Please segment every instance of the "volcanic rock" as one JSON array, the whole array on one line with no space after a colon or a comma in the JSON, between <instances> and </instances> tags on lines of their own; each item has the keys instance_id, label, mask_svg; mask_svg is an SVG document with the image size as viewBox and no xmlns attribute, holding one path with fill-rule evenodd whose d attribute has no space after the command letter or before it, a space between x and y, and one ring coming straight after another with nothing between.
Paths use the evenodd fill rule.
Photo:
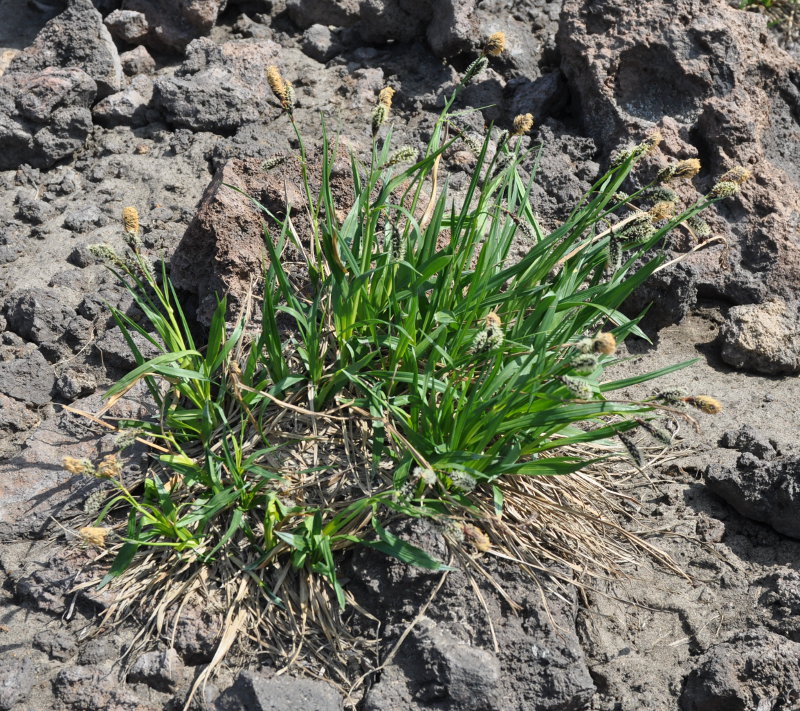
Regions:
<instances>
[{"instance_id":1,"label":"volcanic rock","mask_svg":"<svg viewBox=\"0 0 800 711\"><path fill-rule=\"evenodd\" d=\"M70 156L83 146L92 130L90 107L97 92L97 85L83 70L76 68L48 68L36 73L7 73L0 77L0 144L4 147L0 154L0 170L16 169L23 163L38 168L48 168L61 159Z\"/></svg>"},{"instance_id":2,"label":"volcanic rock","mask_svg":"<svg viewBox=\"0 0 800 711\"><path fill-rule=\"evenodd\" d=\"M162 110L168 122L197 131L231 132L241 125L257 121L274 103L268 85L264 78L267 66L274 63L282 51L279 45L269 40L236 40L219 46L203 37L191 43L187 49L187 59L172 77L159 77L155 82L154 98L156 106Z\"/></svg>"},{"instance_id":3,"label":"volcanic rock","mask_svg":"<svg viewBox=\"0 0 800 711\"><path fill-rule=\"evenodd\" d=\"M296 679L284 677L269 678L261 674L247 671L240 673L233 685L221 693L215 703L215 710L220 711L271 711L281 709L307 709L317 711L342 711L343 707L342 699L332 686L324 682L311 679Z\"/></svg>"},{"instance_id":4,"label":"volcanic rock","mask_svg":"<svg viewBox=\"0 0 800 711\"><path fill-rule=\"evenodd\" d=\"M74 67L83 70L96 82L98 96L102 97L120 90L122 86L122 67L116 47L108 30L102 21L102 17L90 0L71 0L66 9L43 27L32 44L12 60L7 73L37 73L49 67L60 68Z\"/></svg>"},{"instance_id":5,"label":"volcanic rock","mask_svg":"<svg viewBox=\"0 0 800 711\"><path fill-rule=\"evenodd\" d=\"M228 0L187 0L183 2L164 2L160 0L125 0L123 13L139 13L145 19L132 20L133 16L126 14L126 18L113 19L112 23L121 37L137 34L135 39L124 40L140 42L150 49L160 52L181 54L191 41L208 34L226 5ZM146 25L147 30L145 34L140 34Z\"/></svg>"},{"instance_id":6,"label":"volcanic rock","mask_svg":"<svg viewBox=\"0 0 800 711\"><path fill-rule=\"evenodd\" d=\"M664 0L632 4L623 0L565 0L557 42L576 112L605 157L625 142L638 140L657 126L665 136L662 151L673 160L699 156L703 168L694 185L682 187L684 200L693 201L709 190L718 176L737 164L752 169L755 177L743 185L741 194L718 204L714 235L727 239L729 250L724 260L722 243L690 256L696 289L707 296L725 299L736 304L759 303L773 296L794 299L800 275L800 181L796 167L800 162L800 74L796 60L776 45L763 16L742 12L719 0L700 5L694 0ZM665 164L663 157L652 156L643 161L634 180L648 183ZM668 290L664 295L666 301L677 296Z\"/></svg>"},{"instance_id":7,"label":"volcanic rock","mask_svg":"<svg viewBox=\"0 0 800 711\"><path fill-rule=\"evenodd\" d=\"M800 654L800 645L764 629L757 629L736 634L728 640L713 647L700 657L687 679L680 697L680 708L684 711L726 711L756 709L796 708L800 700L800 666L797 661Z\"/></svg>"},{"instance_id":8,"label":"volcanic rock","mask_svg":"<svg viewBox=\"0 0 800 711\"><path fill-rule=\"evenodd\" d=\"M798 324L798 304L788 304L779 298L764 303L736 306L731 308L721 331L722 346L721 355L725 362L739 369L774 375L797 374L800 370L800 328Z\"/></svg>"}]
</instances>

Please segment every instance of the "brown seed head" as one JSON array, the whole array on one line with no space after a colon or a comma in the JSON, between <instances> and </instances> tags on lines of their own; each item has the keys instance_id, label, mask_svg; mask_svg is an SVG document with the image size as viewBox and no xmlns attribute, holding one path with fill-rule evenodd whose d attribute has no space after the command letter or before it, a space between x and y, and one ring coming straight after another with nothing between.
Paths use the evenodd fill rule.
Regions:
<instances>
[{"instance_id":1,"label":"brown seed head","mask_svg":"<svg viewBox=\"0 0 800 711\"><path fill-rule=\"evenodd\" d=\"M491 543L489 538L486 533L479 528L472 524L466 523L462 525L462 528L464 540L480 552L485 552L491 549Z\"/></svg>"},{"instance_id":2,"label":"brown seed head","mask_svg":"<svg viewBox=\"0 0 800 711\"><path fill-rule=\"evenodd\" d=\"M278 98L282 105L285 105L287 101L287 95L285 83L277 67L273 65L269 65L266 71L266 75L268 83L275 97Z\"/></svg>"},{"instance_id":3,"label":"brown seed head","mask_svg":"<svg viewBox=\"0 0 800 711\"><path fill-rule=\"evenodd\" d=\"M122 472L122 465L116 454L107 454L101 461L97 467L96 474L97 477L110 479L119 477Z\"/></svg>"},{"instance_id":4,"label":"brown seed head","mask_svg":"<svg viewBox=\"0 0 800 711\"><path fill-rule=\"evenodd\" d=\"M615 337L611 332L604 332L597 335L592 341L592 345L594 352L606 355L613 355L616 351L617 345Z\"/></svg>"},{"instance_id":5,"label":"brown seed head","mask_svg":"<svg viewBox=\"0 0 800 711\"><path fill-rule=\"evenodd\" d=\"M663 135L659 129L655 128L641 144L642 147L646 154L655 150L663 140Z\"/></svg>"},{"instance_id":6,"label":"brown seed head","mask_svg":"<svg viewBox=\"0 0 800 711\"><path fill-rule=\"evenodd\" d=\"M674 165L674 169L671 178L681 178L689 180L697 175L701 168L701 162L696 158L683 160Z\"/></svg>"},{"instance_id":7,"label":"brown seed head","mask_svg":"<svg viewBox=\"0 0 800 711\"><path fill-rule=\"evenodd\" d=\"M659 201L649 210L649 214L653 221L665 220L671 218L674 213L675 203L670 201Z\"/></svg>"},{"instance_id":8,"label":"brown seed head","mask_svg":"<svg viewBox=\"0 0 800 711\"><path fill-rule=\"evenodd\" d=\"M94 468L88 459L77 459L74 457L63 457L62 464L64 468L71 474L79 474L82 476L94 476Z\"/></svg>"},{"instance_id":9,"label":"brown seed head","mask_svg":"<svg viewBox=\"0 0 800 711\"><path fill-rule=\"evenodd\" d=\"M109 533L109 529L101 527L96 527L90 526L81 528L78 532L82 540L87 543L105 549L106 539Z\"/></svg>"},{"instance_id":10,"label":"brown seed head","mask_svg":"<svg viewBox=\"0 0 800 711\"><path fill-rule=\"evenodd\" d=\"M130 206L123 208L122 213L123 227L125 232L131 235L137 235L139 232L139 216L136 207Z\"/></svg>"},{"instance_id":11,"label":"brown seed head","mask_svg":"<svg viewBox=\"0 0 800 711\"><path fill-rule=\"evenodd\" d=\"M710 396L702 395L697 396L691 396L684 398L684 401L703 412L707 414L718 414L722 411L723 407L720 401Z\"/></svg>"},{"instance_id":12,"label":"brown seed head","mask_svg":"<svg viewBox=\"0 0 800 711\"><path fill-rule=\"evenodd\" d=\"M496 32L489 37L484 47L483 51L484 55L494 56L498 56L505 50L506 44L506 35L502 32Z\"/></svg>"},{"instance_id":13,"label":"brown seed head","mask_svg":"<svg viewBox=\"0 0 800 711\"><path fill-rule=\"evenodd\" d=\"M752 174L751 171L741 166L736 166L729 170L719 178L719 182L732 182L738 185L742 184L750 178Z\"/></svg>"},{"instance_id":14,"label":"brown seed head","mask_svg":"<svg viewBox=\"0 0 800 711\"><path fill-rule=\"evenodd\" d=\"M530 112L525 114L517 115L513 121L513 135L517 136L521 136L531 131L534 121L534 117Z\"/></svg>"}]
</instances>

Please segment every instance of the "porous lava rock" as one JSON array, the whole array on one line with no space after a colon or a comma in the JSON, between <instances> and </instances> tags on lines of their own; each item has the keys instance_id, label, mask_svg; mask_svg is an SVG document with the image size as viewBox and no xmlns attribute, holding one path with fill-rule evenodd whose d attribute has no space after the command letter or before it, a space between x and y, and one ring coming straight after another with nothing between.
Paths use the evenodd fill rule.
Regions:
<instances>
[{"instance_id":1,"label":"porous lava rock","mask_svg":"<svg viewBox=\"0 0 800 711\"><path fill-rule=\"evenodd\" d=\"M216 307L217 297L227 296L231 314L251 288L257 294L267 259L263 226L276 243L281 228L263 214L246 195L252 197L281 220L290 212L295 232L307 244L310 236L302 174L298 161L289 158L270 169L265 168L263 160L256 158L243 159L233 158L225 162L217 172L204 193L197 212L172 257L171 275L175 286L197 296L198 302L196 317L201 323L208 324ZM353 192L348 168L336 165L331 179L337 208L350 209ZM282 254L285 269L300 285L307 281L302 254L288 243ZM309 170L313 195L320 167L312 160Z\"/></svg>"},{"instance_id":2,"label":"porous lava rock","mask_svg":"<svg viewBox=\"0 0 800 711\"><path fill-rule=\"evenodd\" d=\"M110 25L117 36L126 41L140 43L157 52L181 54L190 42L209 33L227 4L227 0L185 0L181 2L164 2L160 0L125 0L120 14L111 13Z\"/></svg>"},{"instance_id":3,"label":"porous lava rock","mask_svg":"<svg viewBox=\"0 0 800 711\"><path fill-rule=\"evenodd\" d=\"M282 51L280 46L269 40L237 40L218 45L205 37L192 42L187 49L187 58L174 75L156 78L154 86L154 102L161 110L169 123L197 131L210 131L228 134L244 124L257 122L262 116L270 114L274 117L278 112L265 78L266 67L275 63Z\"/></svg>"},{"instance_id":4,"label":"porous lava rock","mask_svg":"<svg viewBox=\"0 0 800 711\"><path fill-rule=\"evenodd\" d=\"M388 711L401 708L410 711L440 708L452 711L504 711L508 709L546 709L567 711L587 708L596 690L575 631L577 604L574 590L565 589L557 593L544 585L541 589L516 566L484 561L491 576L519 606L518 614L502 613L505 603L494 587L478 581L482 598L478 597L461 571L450 572L422 618L365 697L364 711ZM443 574L410 566L362 548L354 553L349 586L359 603L382 620L382 631L389 647L431 597ZM447 549L440 532L427 521L412 520L390 525L393 535L422 549L436 560L447 560ZM489 634L486 623L487 614L492 619L493 633Z\"/></svg>"},{"instance_id":5,"label":"porous lava rock","mask_svg":"<svg viewBox=\"0 0 800 711\"><path fill-rule=\"evenodd\" d=\"M33 43L13 59L7 73L36 73L50 67L62 68L73 67L81 69L93 79L97 86L98 97L103 97L122 89L123 75L121 63L115 44L99 13L90 0L71 0L65 10L46 24L36 37Z\"/></svg>"},{"instance_id":6,"label":"porous lava rock","mask_svg":"<svg viewBox=\"0 0 800 711\"><path fill-rule=\"evenodd\" d=\"M739 369L773 375L797 374L800 370L800 328L798 324L800 308L796 302L790 304L781 299L774 299L762 304L751 304L731 307L721 331L722 346L721 353L723 361Z\"/></svg>"},{"instance_id":7,"label":"porous lava rock","mask_svg":"<svg viewBox=\"0 0 800 711\"><path fill-rule=\"evenodd\" d=\"M705 474L705 480L709 488L745 517L768 524L781 534L800 539L800 520L797 515L800 505L800 456L794 455L779 456L773 446L757 431L744 429L734 436L728 432L722 442L736 447L741 453L732 467L715 464L708 465Z\"/></svg>"},{"instance_id":8,"label":"porous lava rock","mask_svg":"<svg viewBox=\"0 0 800 711\"><path fill-rule=\"evenodd\" d=\"M794 709L800 702L800 645L762 628L739 633L728 640L711 648L697 660L695 667L688 676L680 698L681 711L746 711L752 709Z\"/></svg>"},{"instance_id":9,"label":"porous lava rock","mask_svg":"<svg viewBox=\"0 0 800 711\"><path fill-rule=\"evenodd\" d=\"M436 55L442 57L451 57L470 50L481 41L476 14L476 0L470 0L387 0L288 0L287 5L288 14L296 24L305 29L317 24L344 27L356 26L363 41L370 43L383 43L389 41L410 42L425 40Z\"/></svg>"},{"instance_id":10,"label":"porous lava rock","mask_svg":"<svg viewBox=\"0 0 800 711\"><path fill-rule=\"evenodd\" d=\"M97 92L97 85L87 73L77 68L49 68L31 73L7 73L0 77L0 144L4 148L0 152L0 170L13 170L24 164L37 168L49 168L62 159L71 156L83 146L92 131L91 107Z\"/></svg>"},{"instance_id":11,"label":"porous lava rock","mask_svg":"<svg viewBox=\"0 0 800 711\"><path fill-rule=\"evenodd\" d=\"M681 186L681 197L690 202L708 191L718 176L736 164L752 169L754 178L744 184L741 194L718 204L713 233L727 241L690 256L695 292L737 304L760 303L771 297L795 298L800 271L800 69L795 59L778 46L763 17L738 10L722 0L658 0L634 4L624 0L565 0L557 42L576 113L605 156L624 143L637 140L657 126L665 136L661 151L642 162L637 180L649 181L665 163L665 154L670 160L699 157L704 168L693 186ZM674 298L667 284L664 299Z\"/></svg>"},{"instance_id":12,"label":"porous lava rock","mask_svg":"<svg viewBox=\"0 0 800 711\"><path fill-rule=\"evenodd\" d=\"M240 673L233 685L221 693L215 703L215 710L220 711L277 711L281 709L305 709L317 711L342 711L343 705L342 698L330 684L312 679L296 679L284 677L271 678L255 672L246 671Z\"/></svg>"}]
</instances>

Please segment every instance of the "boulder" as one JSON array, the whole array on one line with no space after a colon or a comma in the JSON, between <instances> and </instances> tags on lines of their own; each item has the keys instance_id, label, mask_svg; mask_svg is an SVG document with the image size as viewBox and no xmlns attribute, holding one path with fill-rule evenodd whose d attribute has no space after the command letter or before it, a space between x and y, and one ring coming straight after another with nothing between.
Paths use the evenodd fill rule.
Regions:
<instances>
[{"instance_id":1,"label":"boulder","mask_svg":"<svg viewBox=\"0 0 800 711\"><path fill-rule=\"evenodd\" d=\"M153 93L153 80L147 76L140 75L133 78L129 86L117 93L109 96L99 102L92 110L92 115L96 123L106 127L112 127L122 125L136 127L145 125L158 115L156 111L151 108Z\"/></svg>"},{"instance_id":2,"label":"boulder","mask_svg":"<svg viewBox=\"0 0 800 711\"><path fill-rule=\"evenodd\" d=\"M648 183L669 160L699 157L704 168L692 185L681 185L683 199L693 201L710 189L717 177L736 164L752 169L755 177L744 184L740 195L726 200L709 212L715 234L728 240L727 257L721 244L692 255L688 261L694 273L694 288L705 296L725 299L735 304L760 303L772 297L794 298L800 273L800 81L796 60L778 46L763 16L739 11L723 0L711 0L700 7L695 0L659 0L633 4L624 0L565 0L557 42L575 111L607 160L613 150L659 126L665 137L661 153L650 156L641 163L634 180ZM667 287L662 296L666 302L677 297Z\"/></svg>"},{"instance_id":3,"label":"boulder","mask_svg":"<svg viewBox=\"0 0 800 711\"><path fill-rule=\"evenodd\" d=\"M721 644L715 645L699 658L688 676L680 697L681 711L740 711L761 709L796 708L800 699L800 645L760 627L751 631L740 632Z\"/></svg>"},{"instance_id":4,"label":"boulder","mask_svg":"<svg viewBox=\"0 0 800 711\"><path fill-rule=\"evenodd\" d=\"M26 702L37 680L37 670L32 659L18 651L8 651L0 661L0 710L8 711L17 705Z\"/></svg>"},{"instance_id":5,"label":"boulder","mask_svg":"<svg viewBox=\"0 0 800 711\"><path fill-rule=\"evenodd\" d=\"M127 682L132 683L143 683L158 691L166 693L174 692L184 679L186 675L186 668L175 649L171 648L165 651L154 650L140 655L132 665L127 675Z\"/></svg>"},{"instance_id":6,"label":"boulder","mask_svg":"<svg viewBox=\"0 0 800 711\"><path fill-rule=\"evenodd\" d=\"M136 44L142 41L147 36L150 31L150 26L144 13L132 10L124 10L118 9L109 14L104 21L109 30L114 37L122 42L129 44Z\"/></svg>"},{"instance_id":7,"label":"boulder","mask_svg":"<svg viewBox=\"0 0 800 711\"><path fill-rule=\"evenodd\" d=\"M751 304L732 307L728 312L727 319L721 330L722 349L721 354L724 361L735 368L770 375L800 374L800 327L798 323L799 309L797 304L788 304L781 299L775 299L761 304Z\"/></svg>"},{"instance_id":8,"label":"boulder","mask_svg":"<svg viewBox=\"0 0 800 711\"><path fill-rule=\"evenodd\" d=\"M154 102L171 124L201 131L228 133L245 124L257 121L262 114L275 104L265 78L266 67L275 63L283 51L277 43L267 40L239 40L227 42L220 46L204 38L193 41L188 47L186 60L174 75L156 78L154 89Z\"/></svg>"},{"instance_id":9,"label":"boulder","mask_svg":"<svg viewBox=\"0 0 800 711\"><path fill-rule=\"evenodd\" d=\"M48 68L36 73L8 73L0 77L0 145L4 146L0 154L0 170L13 170L25 163L37 168L49 168L62 159L70 156L82 147L92 130L90 107L97 93L97 85L82 69L71 68Z\"/></svg>"},{"instance_id":10,"label":"boulder","mask_svg":"<svg viewBox=\"0 0 800 711\"><path fill-rule=\"evenodd\" d=\"M360 0L287 0L286 7L288 13L293 22L303 29L308 28L315 24L327 26L331 25L339 27L352 26L358 21L360 13Z\"/></svg>"},{"instance_id":11,"label":"boulder","mask_svg":"<svg viewBox=\"0 0 800 711\"><path fill-rule=\"evenodd\" d=\"M263 225L273 240L277 240L281 229L242 194L227 186L234 186L264 205L274 215L282 219L290 210L295 231L306 244L310 239L310 226L308 222L302 176L298 162L289 158L270 169L264 168L264 160L257 158L239 159L233 158L226 161L217 172L204 193L197 212L172 257L171 277L176 287L196 296L198 303L196 318L207 325L216 307L217 297L228 296L229 313L234 313L238 304L251 287L258 291L267 258ZM352 185L348 168L336 165L333 176L333 192L338 209L349 209L352 203ZM308 278L303 255L289 242L283 250L284 266L296 284L305 284ZM312 193L317 189L315 181L320 169L312 159L309 169Z\"/></svg>"},{"instance_id":12,"label":"boulder","mask_svg":"<svg viewBox=\"0 0 800 711\"><path fill-rule=\"evenodd\" d=\"M233 685L221 693L215 703L215 710L220 711L277 711L285 709L306 709L310 711L342 711L344 707L341 696L330 684L312 679L295 679L287 677L270 678L262 674L248 671L240 673Z\"/></svg>"},{"instance_id":13,"label":"boulder","mask_svg":"<svg viewBox=\"0 0 800 711\"><path fill-rule=\"evenodd\" d=\"M391 39L403 42L412 42L425 38L435 54L441 57L450 57L470 50L475 43L480 43L475 15L475 0L444 0L434 3L423 0L362 0L359 27L362 38L369 43L384 42Z\"/></svg>"},{"instance_id":14,"label":"boulder","mask_svg":"<svg viewBox=\"0 0 800 711\"><path fill-rule=\"evenodd\" d=\"M216 22L217 18L227 5L227 0L186 0L182 2L164 2L160 0L125 0L121 13L128 13L124 16L118 15L112 18L111 25L121 38L136 35L135 39L125 41L141 43L155 51L181 55L189 43L198 38L208 34Z\"/></svg>"},{"instance_id":15,"label":"boulder","mask_svg":"<svg viewBox=\"0 0 800 711\"><path fill-rule=\"evenodd\" d=\"M800 540L800 518L796 515L800 507L800 456L775 456L774 451L750 446L748 439L744 437L741 441L737 439L737 448L744 449L733 466L710 464L705 473L705 480L708 487L742 515L753 520L766 523L780 533Z\"/></svg>"},{"instance_id":16,"label":"boulder","mask_svg":"<svg viewBox=\"0 0 800 711\"><path fill-rule=\"evenodd\" d=\"M124 73L129 76L133 76L139 74L146 74L154 72L156 67L155 61L145 47L141 45L129 51L121 54L120 57Z\"/></svg>"},{"instance_id":17,"label":"boulder","mask_svg":"<svg viewBox=\"0 0 800 711\"><path fill-rule=\"evenodd\" d=\"M6 73L35 73L50 67L61 68L73 67L81 69L93 79L97 86L97 93L100 98L121 90L123 77L121 62L114 42L99 13L90 0L71 0L66 9L44 25L32 44L14 58Z\"/></svg>"}]
</instances>

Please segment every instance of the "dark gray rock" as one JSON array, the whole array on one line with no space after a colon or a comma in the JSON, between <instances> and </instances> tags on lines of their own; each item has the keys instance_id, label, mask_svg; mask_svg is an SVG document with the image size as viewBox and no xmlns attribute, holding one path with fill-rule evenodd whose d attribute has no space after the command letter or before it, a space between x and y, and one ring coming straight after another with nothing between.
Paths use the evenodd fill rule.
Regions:
<instances>
[{"instance_id":1,"label":"dark gray rock","mask_svg":"<svg viewBox=\"0 0 800 711\"><path fill-rule=\"evenodd\" d=\"M758 601L767 611L767 617L764 622L770 630L795 642L800 642L800 574L794 570L784 570L770 574L759 582L768 589Z\"/></svg>"},{"instance_id":2,"label":"dark gray rock","mask_svg":"<svg viewBox=\"0 0 800 711\"><path fill-rule=\"evenodd\" d=\"M449 57L468 51L483 40L477 36L474 0L443 0L433 3L422 0L362 0L359 29L363 39L368 42L385 42L391 39L403 42L417 41L424 36L434 53L441 57Z\"/></svg>"},{"instance_id":3,"label":"dark gray rock","mask_svg":"<svg viewBox=\"0 0 800 711\"><path fill-rule=\"evenodd\" d=\"M13 398L0 393L0 459L9 457L17 452L25 438L25 433L41 421L39 416L33 412L22 402Z\"/></svg>"},{"instance_id":4,"label":"dark gray rock","mask_svg":"<svg viewBox=\"0 0 800 711\"><path fill-rule=\"evenodd\" d=\"M185 662L192 665L208 663L212 659L218 645L221 631L222 621L218 616L207 610L196 607L185 607L175 627L174 646Z\"/></svg>"},{"instance_id":5,"label":"dark gray rock","mask_svg":"<svg viewBox=\"0 0 800 711\"><path fill-rule=\"evenodd\" d=\"M131 50L120 55L121 62L124 73L129 76L134 76L138 74L149 74L155 71L156 64L154 59L143 45L140 45Z\"/></svg>"},{"instance_id":6,"label":"dark gray rock","mask_svg":"<svg viewBox=\"0 0 800 711\"><path fill-rule=\"evenodd\" d=\"M220 12L224 11L228 0L188 0L178 3L166 3L159 0L126 0L124 7L126 11L139 13L143 16L148 30L146 34L135 39L156 52L176 53L180 55L191 41L209 33L215 23ZM134 27L141 27L141 21L137 20Z\"/></svg>"},{"instance_id":7,"label":"dark gray rock","mask_svg":"<svg viewBox=\"0 0 800 711\"><path fill-rule=\"evenodd\" d=\"M9 711L15 706L26 701L36 681L36 670L33 661L27 656L18 653L6 652L0 660L0 710Z\"/></svg>"},{"instance_id":8,"label":"dark gray rock","mask_svg":"<svg viewBox=\"0 0 800 711\"><path fill-rule=\"evenodd\" d=\"M50 67L64 68L73 67L82 69L96 82L98 95L102 97L120 90L122 86L122 68L117 50L108 30L102 22L102 18L90 0L71 0L66 9L46 24L31 45L13 59L8 69L9 73L35 73Z\"/></svg>"},{"instance_id":9,"label":"dark gray rock","mask_svg":"<svg viewBox=\"0 0 800 711\"><path fill-rule=\"evenodd\" d=\"M158 116L158 113L151 108L153 93L153 80L147 76L136 76L126 88L119 92L107 97L96 104L92 110L92 115L95 122L105 127L126 126L136 127L145 125Z\"/></svg>"},{"instance_id":10,"label":"dark gray rock","mask_svg":"<svg viewBox=\"0 0 800 711\"><path fill-rule=\"evenodd\" d=\"M145 38L150 31L150 26L144 13L135 10L117 9L109 14L104 21L110 32L117 39L128 44L137 44Z\"/></svg>"},{"instance_id":11,"label":"dark gray rock","mask_svg":"<svg viewBox=\"0 0 800 711\"><path fill-rule=\"evenodd\" d=\"M688 676L680 697L680 708L684 711L747 711L759 709L795 709L800 702L800 645L764 629L740 632L721 644L716 645L699 658Z\"/></svg>"},{"instance_id":12,"label":"dark gray rock","mask_svg":"<svg viewBox=\"0 0 800 711\"><path fill-rule=\"evenodd\" d=\"M78 653L78 664L87 666L94 665L101 665L114 662L119 659L121 651L121 641L117 638L112 638L106 635L103 635L86 641L81 647Z\"/></svg>"},{"instance_id":13,"label":"dark gray rock","mask_svg":"<svg viewBox=\"0 0 800 711\"><path fill-rule=\"evenodd\" d=\"M136 361L122 333L117 326L108 329L94 344L106 368L128 372L136 367ZM135 331L131 335L134 342L146 359L154 358L159 352L153 344Z\"/></svg>"},{"instance_id":14,"label":"dark gray rock","mask_svg":"<svg viewBox=\"0 0 800 711\"><path fill-rule=\"evenodd\" d=\"M271 94L264 77L267 66L274 64L282 49L270 40L246 40L232 41L219 46L207 39L199 39L191 43L187 49L187 59L173 77L160 77L155 80L154 97L156 107L160 108L169 123L199 131L229 132L242 125L256 121L270 106Z\"/></svg>"},{"instance_id":15,"label":"dark gray rock","mask_svg":"<svg viewBox=\"0 0 800 711\"><path fill-rule=\"evenodd\" d=\"M307 711L342 711L343 706L342 698L332 686L324 682L308 679L295 679L284 677L269 678L254 672L246 671L240 673L233 685L221 693L214 705L215 711L285 711L289 709L303 709Z\"/></svg>"},{"instance_id":16,"label":"dark gray rock","mask_svg":"<svg viewBox=\"0 0 800 711\"><path fill-rule=\"evenodd\" d=\"M360 0L287 0L286 5L287 12L294 23L304 29L316 24L343 27L354 25L359 19L361 10L360 5Z\"/></svg>"},{"instance_id":17,"label":"dark gray rock","mask_svg":"<svg viewBox=\"0 0 800 711\"><path fill-rule=\"evenodd\" d=\"M644 283L635 289L625 302L621 310L632 317L639 316L643 311L648 310L643 322L647 328L658 329L681 322L697 303L697 280L691 264L679 263L652 276ZM673 295L668 300L662 296L666 293ZM643 266L646 260L642 259L639 266Z\"/></svg>"},{"instance_id":18,"label":"dark gray rock","mask_svg":"<svg viewBox=\"0 0 800 711\"><path fill-rule=\"evenodd\" d=\"M586 708L596 691L575 631L577 604L574 592L547 595L544 603L534 584L514 566L490 564L489 573L522 608L517 616L500 613L505 604L488 584L480 587L489 615L504 619L495 629L498 652L491 651L494 640L485 630L486 611L461 572L451 572L426 613L428 620L405 641L365 698L365 711L445 709L453 711L472 709L496 710L537 708L567 711ZM415 616L441 578L441 574L384 558L372 550L357 550L348 573L350 590L367 610L380 616L388 644L404 631L410 618ZM447 560L447 550L441 535L428 521L407 521L392 525L392 533L440 560Z\"/></svg>"},{"instance_id":19,"label":"dark gray rock","mask_svg":"<svg viewBox=\"0 0 800 711\"><path fill-rule=\"evenodd\" d=\"M3 146L0 156L0 170L16 169L24 163L39 168L48 168L61 159L70 156L83 146L92 129L90 106L97 92L97 85L85 72L77 68L47 68L37 73L7 73L0 77L0 142Z\"/></svg>"},{"instance_id":20,"label":"dark gray rock","mask_svg":"<svg viewBox=\"0 0 800 711\"><path fill-rule=\"evenodd\" d=\"M65 370L56 378L55 385L55 394L63 400L70 403L80 398L91 394L97 390L97 381L91 368L78 365Z\"/></svg>"},{"instance_id":21,"label":"dark gray rock","mask_svg":"<svg viewBox=\"0 0 800 711\"><path fill-rule=\"evenodd\" d=\"M77 641L75 635L66 629L46 629L39 632L34 635L33 642L33 646L47 654L51 659L59 661L65 661L74 656L77 650Z\"/></svg>"},{"instance_id":22,"label":"dark gray rock","mask_svg":"<svg viewBox=\"0 0 800 711\"><path fill-rule=\"evenodd\" d=\"M337 42L334 34L327 26L320 24L314 24L303 32L302 47L305 54L318 61L322 62L326 62L342 50L342 46Z\"/></svg>"},{"instance_id":23,"label":"dark gray rock","mask_svg":"<svg viewBox=\"0 0 800 711\"><path fill-rule=\"evenodd\" d=\"M186 675L186 669L175 649L169 649L165 651L153 651L142 654L133 664L128 672L127 679L129 683L143 682L155 690L170 694L175 691L184 679Z\"/></svg>"},{"instance_id":24,"label":"dark gray rock","mask_svg":"<svg viewBox=\"0 0 800 711\"><path fill-rule=\"evenodd\" d=\"M720 439L720 446L731 449L735 449L741 452L748 452L763 460L773 460L778 453L776 444L760 431L749 425L745 425L740 428L726 431Z\"/></svg>"},{"instance_id":25,"label":"dark gray rock","mask_svg":"<svg viewBox=\"0 0 800 711\"><path fill-rule=\"evenodd\" d=\"M70 303L74 295L65 292L36 288L14 291L5 301L4 310L9 329L26 340L39 344L49 344L57 342L63 333L65 325L75 314L75 309Z\"/></svg>"},{"instance_id":26,"label":"dark gray rock","mask_svg":"<svg viewBox=\"0 0 800 711\"><path fill-rule=\"evenodd\" d=\"M110 219L99 207L93 204L90 204L71 211L66 214L63 224L64 228L73 232L81 234L89 232L96 228L101 227L109 223Z\"/></svg>"},{"instance_id":27,"label":"dark gray rock","mask_svg":"<svg viewBox=\"0 0 800 711\"><path fill-rule=\"evenodd\" d=\"M509 82L509 86L513 91L513 97L510 103L510 113L514 116L527 113L532 113L536 124L540 124L547 118L560 116L567 107L569 95L563 76L558 69L545 74L533 81L523 78L514 82Z\"/></svg>"},{"instance_id":28,"label":"dark gray rock","mask_svg":"<svg viewBox=\"0 0 800 711\"><path fill-rule=\"evenodd\" d=\"M500 663L496 656L487 650L467 645L428 618L424 618L417 625L413 633L412 647L404 651L404 656L415 658L421 673L415 681L414 699L424 703L435 703L453 711L499 711L506 707L503 698ZM364 711L387 711L391 708L407 708L398 694L396 680L398 668L395 668L370 691L365 702Z\"/></svg>"},{"instance_id":29,"label":"dark gray rock","mask_svg":"<svg viewBox=\"0 0 800 711\"><path fill-rule=\"evenodd\" d=\"M17 217L21 220L34 225L39 225L44 223L53 216L55 210L52 205L42 200L33 198L21 197L17 202Z\"/></svg>"},{"instance_id":30,"label":"dark gray rock","mask_svg":"<svg viewBox=\"0 0 800 711\"><path fill-rule=\"evenodd\" d=\"M116 711L122 709L129 711L152 711L153 706L136 695L133 690L120 683L114 674L106 670L88 666L71 666L60 671L53 681L53 691L59 702L72 711L82 711L86 709L96 709L100 711Z\"/></svg>"},{"instance_id":31,"label":"dark gray rock","mask_svg":"<svg viewBox=\"0 0 800 711\"><path fill-rule=\"evenodd\" d=\"M738 369L773 375L792 375L800 372L800 308L797 303L788 303L780 299L774 299L764 303L736 306L729 309L726 321L721 330L721 354L724 361Z\"/></svg>"},{"instance_id":32,"label":"dark gray rock","mask_svg":"<svg viewBox=\"0 0 800 711\"><path fill-rule=\"evenodd\" d=\"M5 362L0 362L0 392L19 401L39 406L44 405L50 402L55 379L52 367L37 349L19 358Z\"/></svg>"},{"instance_id":33,"label":"dark gray rock","mask_svg":"<svg viewBox=\"0 0 800 711\"><path fill-rule=\"evenodd\" d=\"M735 466L721 466L713 464L708 467L705 474L705 481L710 489L725 500L742 515L754 520L767 523L780 533L795 538L800 538L800 517L796 514L800 508L800 456L789 456L767 461L749 452L744 452L738 458Z\"/></svg>"}]
</instances>

